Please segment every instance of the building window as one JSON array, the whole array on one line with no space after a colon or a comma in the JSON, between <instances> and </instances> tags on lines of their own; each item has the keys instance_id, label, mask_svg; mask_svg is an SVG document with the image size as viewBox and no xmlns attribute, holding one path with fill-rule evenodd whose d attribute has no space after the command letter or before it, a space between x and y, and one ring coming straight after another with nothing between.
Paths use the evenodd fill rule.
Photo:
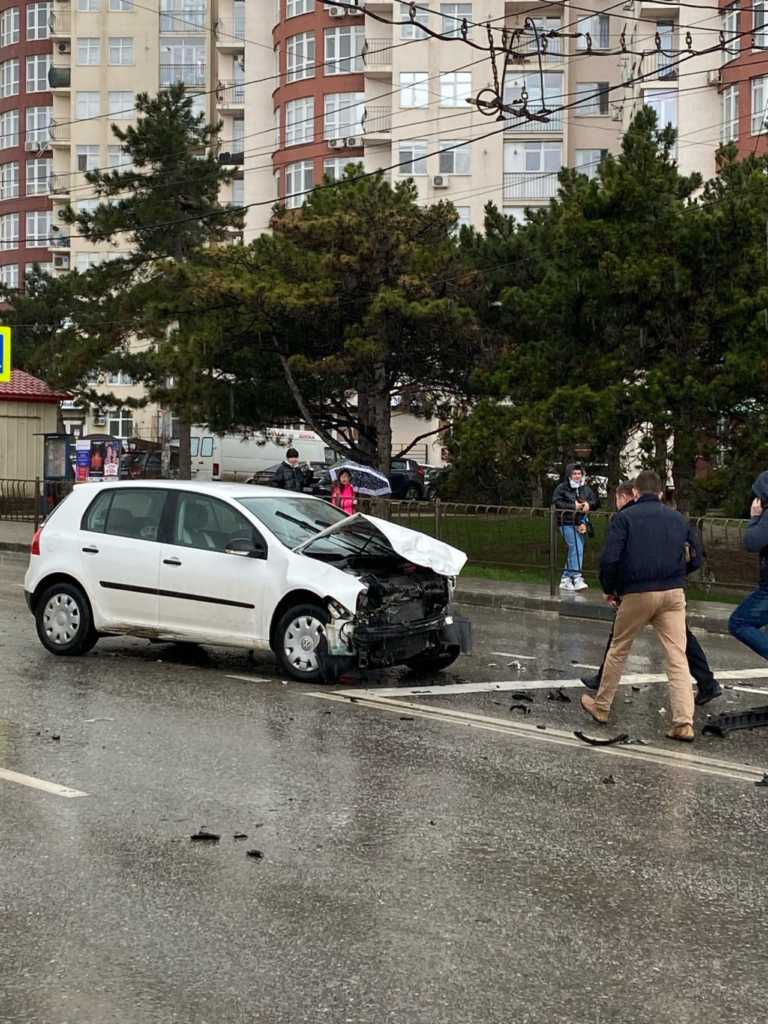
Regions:
<instances>
[{"instance_id":1,"label":"building window","mask_svg":"<svg viewBox=\"0 0 768 1024\"><path fill-rule=\"evenodd\" d=\"M27 41L49 39L50 31L49 25L51 13L51 4L44 2L28 4L27 8L26 25Z\"/></svg>"},{"instance_id":2,"label":"building window","mask_svg":"<svg viewBox=\"0 0 768 1024\"><path fill-rule=\"evenodd\" d=\"M576 83L577 109L577 116L605 116L609 114L609 83L605 82Z\"/></svg>"},{"instance_id":3,"label":"building window","mask_svg":"<svg viewBox=\"0 0 768 1024\"><path fill-rule=\"evenodd\" d=\"M87 13L99 11L99 0L78 0L78 4L77 8L79 12Z\"/></svg>"},{"instance_id":4,"label":"building window","mask_svg":"<svg viewBox=\"0 0 768 1024\"><path fill-rule=\"evenodd\" d=\"M51 57L46 55L27 56L26 63L26 93L43 92L48 91L50 87L48 79L50 69L52 61Z\"/></svg>"},{"instance_id":5,"label":"building window","mask_svg":"<svg viewBox=\"0 0 768 1024\"><path fill-rule=\"evenodd\" d=\"M230 150L233 154L244 153L245 122L244 118L237 118L232 121L232 137L230 143Z\"/></svg>"},{"instance_id":6,"label":"building window","mask_svg":"<svg viewBox=\"0 0 768 1024\"><path fill-rule=\"evenodd\" d=\"M404 176L423 176L427 174L427 155L428 149L426 141L402 140L399 145L399 175Z\"/></svg>"},{"instance_id":7,"label":"building window","mask_svg":"<svg viewBox=\"0 0 768 1024\"><path fill-rule=\"evenodd\" d=\"M134 0L109 0L109 10L113 12L122 13L131 13L135 10L134 5Z\"/></svg>"},{"instance_id":8,"label":"building window","mask_svg":"<svg viewBox=\"0 0 768 1024\"><path fill-rule=\"evenodd\" d=\"M52 275L55 269L53 263L47 262L33 261L35 262L29 262L25 265L24 274L25 278L30 277L33 271L37 271L41 274Z\"/></svg>"},{"instance_id":9,"label":"building window","mask_svg":"<svg viewBox=\"0 0 768 1024\"><path fill-rule=\"evenodd\" d=\"M106 415L107 427L107 432L115 438L128 439L133 436L134 429L132 409L112 409L107 411Z\"/></svg>"},{"instance_id":10,"label":"building window","mask_svg":"<svg viewBox=\"0 0 768 1024\"><path fill-rule=\"evenodd\" d=\"M120 370L116 372L107 372L107 383L111 386L126 387L133 386L134 381L130 374L124 371Z\"/></svg>"},{"instance_id":11,"label":"building window","mask_svg":"<svg viewBox=\"0 0 768 1024\"><path fill-rule=\"evenodd\" d=\"M768 76L762 76L751 80L751 135L757 135L766 131L766 119L768 99Z\"/></svg>"},{"instance_id":12,"label":"building window","mask_svg":"<svg viewBox=\"0 0 768 1024\"><path fill-rule=\"evenodd\" d=\"M49 244L51 232L51 215L50 211L34 211L26 213L26 243L28 248L47 248Z\"/></svg>"},{"instance_id":13,"label":"building window","mask_svg":"<svg viewBox=\"0 0 768 1024\"><path fill-rule=\"evenodd\" d=\"M241 207L244 205L244 180L241 178L232 180L232 206Z\"/></svg>"},{"instance_id":14,"label":"building window","mask_svg":"<svg viewBox=\"0 0 768 1024\"><path fill-rule=\"evenodd\" d=\"M118 169L122 173L126 173L132 171L134 167L130 156L121 145L108 145L108 166L111 170Z\"/></svg>"},{"instance_id":15,"label":"building window","mask_svg":"<svg viewBox=\"0 0 768 1024\"><path fill-rule=\"evenodd\" d=\"M362 71L364 67L362 52L365 42L363 26L346 26L325 30L324 36L325 42L325 75L334 75Z\"/></svg>"},{"instance_id":16,"label":"building window","mask_svg":"<svg viewBox=\"0 0 768 1024\"><path fill-rule=\"evenodd\" d=\"M598 14L578 19L578 26L577 49L583 51L588 49L587 33L590 36L591 50L604 50L610 48L610 23L609 16L605 14Z\"/></svg>"},{"instance_id":17,"label":"building window","mask_svg":"<svg viewBox=\"0 0 768 1024\"><path fill-rule=\"evenodd\" d=\"M5 200L19 197L19 166L18 162L11 162L0 165L0 200Z\"/></svg>"},{"instance_id":18,"label":"building window","mask_svg":"<svg viewBox=\"0 0 768 1024\"><path fill-rule=\"evenodd\" d=\"M352 92L339 94L327 94L324 98L324 138L331 139L362 136L365 111L364 99L365 93Z\"/></svg>"},{"instance_id":19,"label":"building window","mask_svg":"<svg viewBox=\"0 0 768 1024\"><path fill-rule=\"evenodd\" d=\"M404 108L427 108L429 101L428 74L425 70L421 72L401 72L399 77L400 97L400 106Z\"/></svg>"},{"instance_id":20,"label":"building window","mask_svg":"<svg viewBox=\"0 0 768 1024\"><path fill-rule=\"evenodd\" d=\"M306 199L306 193L314 187L314 166L312 161L303 161L287 166L285 173L285 205L289 208L296 208L302 206Z\"/></svg>"},{"instance_id":21,"label":"building window","mask_svg":"<svg viewBox=\"0 0 768 1024\"><path fill-rule=\"evenodd\" d=\"M410 3L401 0L397 14L397 19L401 24L401 30L400 35L401 39L423 39L428 38L428 34L421 26L429 26L429 12L423 7L416 10L416 18L418 25L410 20Z\"/></svg>"},{"instance_id":22,"label":"building window","mask_svg":"<svg viewBox=\"0 0 768 1024\"><path fill-rule=\"evenodd\" d=\"M456 228L457 233L463 227L471 227L471 207L467 206L455 206L458 218Z\"/></svg>"},{"instance_id":23,"label":"building window","mask_svg":"<svg viewBox=\"0 0 768 1024\"><path fill-rule=\"evenodd\" d=\"M766 21L766 0L753 0L754 22L754 44L755 48L764 48L768 46L768 25Z\"/></svg>"},{"instance_id":24,"label":"building window","mask_svg":"<svg viewBox=\"0 0 768 1024\"><path fill-rule=\"evenodd\" d=\"M591 179L596 177L601 160L606 156L608 151L605 149L577 149L575 152L575 167L578 172Z\"/></svg>"},{"instance_id":25,"label":"building window","mask_svg":"<svg viewBox=\"0 0 768 1024\"><path fill-rule=\"evenodd\" d=\"M467 100L471 97L472 87L472 79L471 72L453 72L440 75L440 105L450 107L467 107Z\"/></svg>"},{"instance_id":26,"label":"building window","mask_svg":"<svg viewBox=\"0 0 768 1024\"><path fill-rule=\"evenodd\" d=\"M309 97L290 101L285 106L285 146L314 142L314 99Z\"/></svg>"},{"instance_id":27,"label":"building window","mask_svg":"<svg viewBox=\"0 0 768 1024\"><path fill-rule=\"evenodd\" d=\"M14 7L4 10L0 15L0 46L5 46L14 44L19 42L20 38L20 18L19 9Z\"/></svg>"},{"instance_id":28,"label":"building window","mask_svg":"<svg viewBox=\"0 0 768 1024\"><path fill-rule=\"evenodd\" d=\"M7 264L0 267L0 285L6 288L13 289L18 288L19 284L19 268L17 264Z\"/></svg>"},{"instance_id":29,"label":"building window","mask_svg":"<svg viewBox=\"0 0 768 1024\"><path fill-rule=\"evenodd\" d=\"M52 114L52 107L28 107L26 111L26 138L28 142L33 142L42 149L47 148L50 142Z\"/></svg>"},{"instance_id":30,"label":"building window","mask_svg":"<svg viewBox=\"0 0 768 1024\"><path fill-rule=\"evenodd\" d=\"M0 114L0 149L13 148L19 144L19 110L11 110Z\"/></svg>"},{"instance_id":31,"label":"building window","mask_svg":"<svg viewBox=\"0 0 768 1024\"><path fill-rule=\"evenodd\" d=\"M206 11L205 0L160 0L160 32L189 32L193 30L203 30L206 26ZM223 37L229 39L230 34Z\"/></svg>"},{"instance_id":32,"label":"building window","mask_svg":"<svg viewBox=\"0 0 768 1024\"><path fill-rule=\"evenodd\" d=\"M76 268L78 272L82 273L86 272L93 267L102 263L106 258L106 254L100 253L81 253L76 254ZM98 383L98 375L95 375L93 379L89 377L89 382L94 383Z\"/></svg>"},{"instance_id":33,"label":"building window","mask_svg":"<svg viewBox=\"0 0 768 1024\"><path fill-rule=\"evenodd\" d=\"M28 196L49 194L50 189L50 180L52 173L52 159L48 158L39 158L26 161L26 191Z\"/></svg>"},{"instance_id":34,"label":"building window","mask_svg":"<svg viewBox=\"0 0 768 1024\"><path fill-rule=\"evenodd\" d=\"M77 39L76 47L77 55L77 64L84 66L100 64L100 39L97 37L81 37Z\"/></svg>"},{"instance_id":35,"label":"building window","mask_svg":"<svg viewBox=\"0 0 768 1024\"><path fill-rule=\"evenodd\" d=\"M722 28L725 39L725 45L722 56L722 62L726 63L738 56L741 48L740 25L740 5L736 3L725 9L722 15Z\"/></svg>"},{"instance_id":36,"label":"building window","mask_svg":"<svg viewBox=\"0 0 768 1024\"><path fill-rule=\"evenodd\" d=\"M108 100L109 116L116 121L123 121L132 120L135 115L135 95L133 91L108 91Z\"/></svg>"},{"instance_id":37,"label":"building window","mask_svg":"<svg viewBox=\"0 0 768 1024\"><path fill-rule=\"evenodd\" d=\"M95 170L99 167L100 153L100 147L97 145L81 145L76 146L77 171L83 172Z\"/></svg>"},{"instance_id":38,"label":"building window","mask_svg":"<svg viewBox=\"0 0 768 1024\"><path fill-rule=\"evenodd\" d=\"M346 168L355 163L349 158L342 157L340 158L332 158L324 160L324 174L332 183L341 180L345 175Z\"/></svg>"},{"instance_id":39,"label":"building window","mask_svg":"<svg viewBox=\"0 0 768 1024\"><path fill-rule=\"evenodd\" d=\"M441 150L445 147L458 147L441 151L439 157L439 173L449 175L471 175L471 150L468 143L453 140L451 141L441 141L439 145Z\"/></svg>"},{"instance_id":40,"label":"building window","mask_svg":"<svg viewBox=\"0 0 768 1024\"><path fill-rule=\"evenodd\" d=\"M132 37L110 37L108 41L109 66L129 66L134 64L134 41Z\"/></svg>"},{"instance_id":41,"label":"building window","mask_svg":"<svg viewBox=\"0 0 768 1024\"><path fill-rule=\"evenodd\" d=\"M307 32L288 38L286 45L286 63L287 81L292 82L312 78L315 73L315 37L313 32Z\"/></svg>"},{"instance_id":42,"label":"building window","mask_svg":"<svg viewBox=\"0 0 768 1024\"><path fill-rule=\"evenodd\" d=\"M451 3L440 3L440 11L442 19L442 34L451 37L461 37L462 24L465 18L469 27L471 25L472 11L472 3Z\"/></svg>"},{"instance_id":43,"label":"building window","mask_svg":"<svg viewBox=\"0 0 768 1024\"><path fill-rule=\"evenodd\" d=\"M76 93L76 118L79 120L98 117L101 112L101 93L97 91L79 92Z\"/></svg>"},{"instance_id":44,"label":"building window","mask_svg":"<svg viewBox=\"0 0 768 1024\"><path fill-rule=\"evenodd\" d=\"M676 90L645 90L643 97L644 104L656 112L658 129L661 130L669 126L677 129L677 101L678 95Z\"/></svg>"},{"instance_id":45,"label":"building window","mask_svg":"<svg viewBox=\"0 0 768 1024\"><path fill-rule=\"evenodd\" d=\"M19 213L6 214L0 217L0 251L6 251L18 248L19 240Z\"/></svg>"},{"instance_id":46,"label":"building window","mask_svg":"<svg viewBox=\"0 0 768 1024\"><path fill-rule=\"evenodd\" d=\"M286 17L289 18L313 12L315 8L314 0L287 0L287 4Z\"/></svg>"},{"instance_id":47,"label":"building window","mask_svg":"<svg viewBox=\"0 0 768 1024\"><path fill-rule=\"evenodd\" d=\"M724 90L721 94L721 143L725 144L737 140L739 133L739 94L738 85L732 85Z\"/></svg>"},{"instance_id":48,"label":"building window","mask_svg":"<svg viewBox=\"0 0 768 1024\"><path fill-rule=\"evenodd\" d=\"M19 91L19 63L18 59L12 59L0 63L0 95L6 97L18 95Z\"/></svg>"},{"instance_id":49,"label":"building window","mask_svg":"<svg viewBox=\"0 0 768 1024\"><path fill-rule=\"evenodd\" d=\"M207 80L206 53L206 41L198 37L183 38L171 37L160 37L161 60L160 69L160 86L164 87L177 83L183 83L186 87L199 88L205 87Z\"/></svg>"}]
</instances>

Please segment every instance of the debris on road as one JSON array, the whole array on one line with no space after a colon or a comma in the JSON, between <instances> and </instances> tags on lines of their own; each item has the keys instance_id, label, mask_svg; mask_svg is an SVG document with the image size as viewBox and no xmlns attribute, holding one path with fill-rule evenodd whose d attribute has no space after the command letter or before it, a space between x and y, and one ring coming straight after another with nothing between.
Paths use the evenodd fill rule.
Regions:
<instances>
[{"instance_id":1,"label":"debris on road","mask_svg":"<svg viewBox=\"0 0 768 1024\"><path fill-rule=\"evenodd\" d=\"M238 840L248 839L248 835L244 833L238 832L233 835L233 839Z\"/></svg>"},{"instance_id":2,"label":"debris on road","mask_svg":"<svg viewBox=\"0 0 768 1024\"><path fill-rule=\"evenodd\" d=\"M115 719L108 717L98 717L84 720L84 724L91 724L99 722L113 722Z\"/></svg>"},{"instance_id":3,"label":"debris on road","mask_svg":"<svg viewBox=\"0 0 768 1024\"><path fill-rule=\"evenodd\" d=\"M546 730L546 726L542 724L537 724L536 727L539 730L544 731Z\"/></svg>"},{"instance_id":4,"label":"debris on road","mask_svg":"<svg viewBox=\"0 0 768 1024\"><path fill-rule=\"evenodd\" d=\"M263 852L257 849L254 849L247 851L246 856L252 859L258 860L263 859Z\"/></svg>"},{"instance_id":5,"label":"debris on road","mask_svg":"<svg viewBox=\"0 0 768 1024\"><path fill-rule=\"evenodd\" d=\"M613 775L611 774L602 779L602 783L610 785L615 785L616 781Z\"/></svg>"},{"instance_id":6,"label":"debris on road","mask_svg":"<svg viewBox=\"0 0 768 1024\"><path fill-rule=\"evenodd\" d=\"M762 706L747 709L741 712L723 712L704 726L701 734L721 737L725 737L729 732L746 729L750 729L768 726L768 706Z\"/></svg>"},{"instance_id":7,"label":"debris on road","mask_svg":"<svg viewBox=\"0 0 768 1024\"><path fill-rule=\"evenodd\" d=\"M414 720L413 716L404 715L400 715L402 716L399 716L401 721L414 721Z\"/></svg>"},{"instance_id":8,"label":"debris on road","mask_svg":"<svg viewBox=\"0 0 768 1024\"><path fill-rule=\"evenodd\" d=\"M194 842L220 842L220 835L209 832L202 827L198 832L190 836L190 840Z\"/></svg>"},{"instance_id":9,"label":"debris on road","mask_svg":"<svg viewBox=\"0 0 768 1024\"><path fill-rule=\"evenodd\" d=\"M565 693L562 687L555 689L549 689L547 700L565 703L571 703L571 699L569 695Z\"/></svg>"},{"instance_id":10,"label":"debris on road","mask_svg":"<svg viewBox=\"0 0 768 1024\"><path fill-rule=\"evenodd\" d=\"M520 702L533 703L534 701L534 697L531 693L522 691L516 691L512 692L510 696L512 700Z\"/></svg>"},{"instance_id":11,"label":"debris on road","mask_svg":"<svg viewBox=\"0 0 768 1024\"><path fill-rule=\"evenodd\" d=\"M625 745L633 745L648 746L651 744L649 742L641 738L629 736L623 741Z\"/></svg>"},{"instance_id":12,"label":"debris on road","mask_svg":"<svg viewBox=\"0 0 768 1024\"><path fill-rule=\"evenodd\" d=\"M51 736L51 740L55 742L59 742L61 738L59 734L52 734Z\"/></svg>"},{"instance_id":13,"label":"debris on road","mask_svg":"<svg viewBox=\"0 0 768 1024\"><path fill-rule=\"evenodd\" d=\"M760 787L768 787L768 773L764 773L762 780L755 782L754 785Z\"/></svg>"},{"instance_id":14,"label":"debris on road","mask_svg":"<svg viewBox=\"0 0 768 1024\"><path fill-rule=\"evenodd\" d=\"M630 736L625 733L619 734L614 737L604 738L606 739L587 736L582 730L577 730L573 732L577 738L586 743L593 746L607 746L622 743L626 743Z\"/></svg>"},{"instance_id":15,"label":"debris on road","mask_svg":"<svg viewBox=\"0 0 768 1024\"><path fill-rule=\"evenodd\" d=\"M510 705L509 710L510 712L514 712L518 711L523 714L527 715L531 713L531 709L526 704L518 703Z\"/></svg>"}]
</instances>

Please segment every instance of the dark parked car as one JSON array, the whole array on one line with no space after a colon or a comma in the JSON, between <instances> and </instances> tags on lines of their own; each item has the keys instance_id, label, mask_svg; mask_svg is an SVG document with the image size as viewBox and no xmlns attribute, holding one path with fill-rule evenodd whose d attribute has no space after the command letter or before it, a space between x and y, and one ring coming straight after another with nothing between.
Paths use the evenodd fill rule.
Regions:
<instances>
[{"instance_id":1,"label":"dark parked car","mask_svg":"<svg viewBox=\"0 0 768 1024\"><path fill-rule=\"evenodd\" d=\"M121 456L119 470L119 478L128 480L139 479L160 479L162 474L161 469L161 452L156 450L146 450L127 453Z\"/></svg>"}]
</instances>

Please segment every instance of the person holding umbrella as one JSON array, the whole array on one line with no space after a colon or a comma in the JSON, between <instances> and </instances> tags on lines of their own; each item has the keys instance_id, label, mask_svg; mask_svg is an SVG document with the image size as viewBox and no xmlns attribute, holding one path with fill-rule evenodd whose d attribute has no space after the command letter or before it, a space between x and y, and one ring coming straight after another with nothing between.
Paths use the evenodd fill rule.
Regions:
<instances>
[{"instance_id":1,"label":"person holding umbrella","mask_svg":"<svg viewBox=\"0 0 768 1024\"><path fill-rule=\"evenodd\" d=\"M357 492L352 481L352 474L350 470L346 468L342 468L338 474L338 478L333 485L331 495L331 503L343 511L348 515L353 515L357 509Z\"/></svg>"},{"instance_id":2,"label":"person holding umbrella","mask_svg":"<svg viewBox=\"0 0 768 1024\"><path fill-rule=\"evenodd\" d=\"M391 486L387 477L377 469L350 461L344 461L330 468L329 474L332 485L332 496L337 486L342 483L342 477L348 478L348 485L353 489L355 500L361 495L373 497L385 497L391 495Z\"/></svg>"}]
</instances>

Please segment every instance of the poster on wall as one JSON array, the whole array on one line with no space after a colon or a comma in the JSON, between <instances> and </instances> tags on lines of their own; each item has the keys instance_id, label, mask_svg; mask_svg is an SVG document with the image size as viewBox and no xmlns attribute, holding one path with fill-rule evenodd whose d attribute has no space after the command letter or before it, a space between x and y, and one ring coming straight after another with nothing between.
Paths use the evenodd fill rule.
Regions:
<instances>
[{"instance_id":1,"label":"poster on wall","mask_svg":"<svg viewBox=\"0 0 768 1024\"><path fill-rule=\"evenodd\" d=\"M121 443L118 439L105 445L104 466L104 477L107 479L118 479L119 467L121 453Z\"/></svg>"},{"instance_id":2,"label":"poster on wall","mask_svg":"<svg viewBox=\"0 0 768 1024\"><path fill-rule=\"evenodd\" d=\"M89 477L91 453L91 440L76 440L76 478L77 482L83 482L87 481Z\"/></svg>"}]
</instances>

